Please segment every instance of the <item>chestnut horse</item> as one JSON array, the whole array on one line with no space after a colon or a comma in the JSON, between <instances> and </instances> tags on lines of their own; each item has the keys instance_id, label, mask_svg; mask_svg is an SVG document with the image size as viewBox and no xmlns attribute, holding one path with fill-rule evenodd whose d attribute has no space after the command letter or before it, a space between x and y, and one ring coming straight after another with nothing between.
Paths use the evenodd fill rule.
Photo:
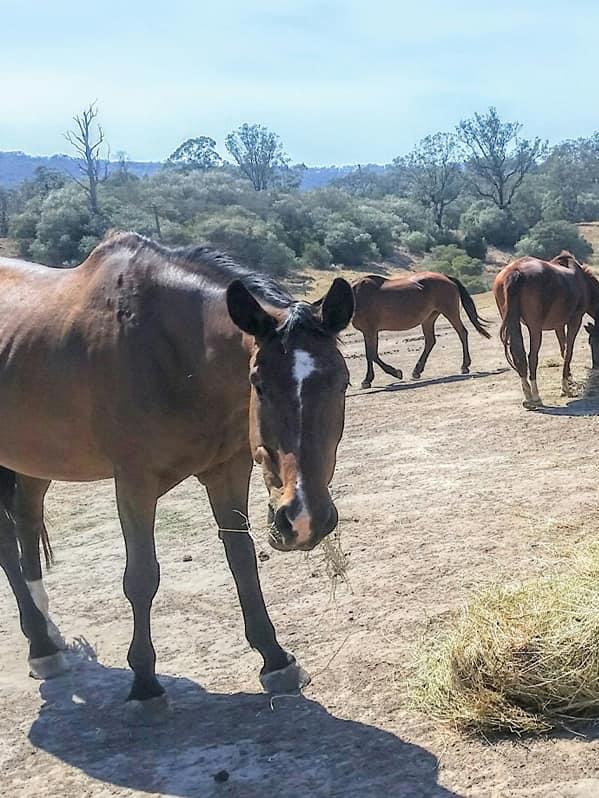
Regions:
<instances>
[{"instance_id":1,"label":"chestnut horse","mask_svg":"<svg viewBox=\"0 0 599 798\"><path fill-rule=\"evenodd\" d=\"M521 258L507 265L495 278L493 290L502 321L500 333L507 361L519 374L524 395L523 407L533 409L542 405L537 384L538 355L542 339L542 332L546 330L555 331L563 358L562 395L571 395L571 362L574 343L585 313L595 316L599 303L599 281L588 267L582 265L568 252L564 252L549 262L529 257ZM521 322L528 328L530 341L529 354L527 359L522 333Z\"/></svg>"},{"instance_id":2,"label":"chestnut horse","mask_svg":"<svg viewBox=\"0 0 599 798\"><path fill-rule=\"evenodd\" d=\"M356 305L352 323L364 336L367 370L361 388L370 388L374 374L373 362L379 365L382 370L399 380L403 378L402 371L385 363L378 355L378 334L381 330L404 331L421 324L424 336L424 349L413 371L412 378L419 379L435 342L435 323L439 315L444 315L459 335L463 350L462 373L467 375L471 361L468 346L468 333L460 318L460 300L469 319L477 331L486 338L490 337L484 326L486 322L480 318L472 298L464 286L458 279L433 272L423 272L386 278L381 276L371 275L359 279L352 284Z\"/></svg>"},{"instance_id":3,"label":"chestnut horse","mask_svg":"<svg viewBox=\"0 0 599 798\"><path fill-rule=\"evenodd\" d=\"M129 706L149 717L163 714L166 696L155 674L155 653L150 634L150 609L160 581L154 541L156 500L191 474L205 485L239 597L248 641L262 656L261 683L269 691L296 689L309 678L278 642L261 593L253 543L247 529L247 503L252 457L262 465L273 514L270 545L284 551L311 549L336 526L338 517L328 489L343 428L348 371L337 345L337 334L349 323L354 306L351 287L337 278L317 307L293 299L271 279L249 272L222 255L203 247L168 249L133 233L114 233L98 246L81 266L66 271L0 258L0 401L2 425L0 436L0 499L0 560L17 600L22 628L30 643L29 660L32 675L45 679L64 670L63 641L48 615L48 599L41 580L39 540L49 549L43 518L44 497L51 480L86 481L113 478L126 552L124 591L133 608L134 632L127 659L134 673Z\"/></svg>"}]
</instances>

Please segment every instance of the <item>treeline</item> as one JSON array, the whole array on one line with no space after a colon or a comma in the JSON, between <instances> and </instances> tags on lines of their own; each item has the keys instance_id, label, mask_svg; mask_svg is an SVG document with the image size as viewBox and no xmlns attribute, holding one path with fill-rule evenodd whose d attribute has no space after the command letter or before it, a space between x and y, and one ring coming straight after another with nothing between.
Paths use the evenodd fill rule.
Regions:
<instances>
[{"instance_id":1,"label":"treeline","mask_svg":"<svg viewBox=\"0 0 599 798\"><path fill-rule=\"evenodd\" d=\"M81 175L75 179L51 169L38 169L36 177L11 190L0 188L0 235L15 239L23 257L56 266L69 265L82 261L109 227L133 229L171 245L205 241L229 252L249 266L282 275L301 265L326 269L334 265L357 266L394 256L399 248L426 254L425 265L460 276L472 291L484 290L483 265L489 245L549 258L565 247L584 261L593 250L578 234L575 222L599 220L599 135L562 143L550 149L541 139L522 139L520 124L501 120L494 108L462 121L454 132L430 135L409 153L383 168L359 168L322 189L298 191L303 166L291 164L277 135L260 125L243 125L225 139L229 160L222 160L211 137L191 138L176 149L158 173L141 179L130 172L124 153L109 173L103 166L104 133L98 124L96 107L91 106L76 118L68 137L80 159Z\"/></svg>"}]
</instances>

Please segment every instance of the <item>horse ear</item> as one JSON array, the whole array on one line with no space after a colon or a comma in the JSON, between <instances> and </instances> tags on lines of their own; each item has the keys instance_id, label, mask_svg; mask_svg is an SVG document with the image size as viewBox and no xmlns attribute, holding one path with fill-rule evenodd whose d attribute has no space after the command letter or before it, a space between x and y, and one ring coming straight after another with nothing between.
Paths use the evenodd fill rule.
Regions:
<instances>
[{"instance_id":1,"label":"horse ear","mask_svg":"<svg viewBox=\"0 0 599 798\"><path fill-rule=\"evenodd\" d=\"M333 282L327 293L317 302L313 303L315 307L320 309L323 325L327 330L334 334L341 332L349 324L354 312L354 297L352 289L348 282L341 278L336 278Z\"/></svg>"},{"instance_id":2,"label":"horse ear","mask_svg":"<svg viewBox=\"0 0 599 798\"><path fill-rule=\"evenodd\" d=\"M243 331L259 339L264 338L276 331L276 323L273 317L267 313L247 289L241 280L234 280L227 288L226 296L228 312L235 325Z\"/></svg>"}]
</instances>

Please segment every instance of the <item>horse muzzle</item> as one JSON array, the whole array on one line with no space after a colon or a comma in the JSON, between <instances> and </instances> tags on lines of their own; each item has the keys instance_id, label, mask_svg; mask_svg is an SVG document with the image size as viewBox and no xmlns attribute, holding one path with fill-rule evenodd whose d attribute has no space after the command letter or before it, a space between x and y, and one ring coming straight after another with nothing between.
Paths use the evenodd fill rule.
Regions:
<instances>
[{"instance_id":1,"label":"horse muzzle","mask_svg":"<svg viewBox=\"0 0 599 798\"><path fill-rule=\"evenodd\" d=\"M309 551L315 548L321 540L334 530L338 522L338 511L331 501L324 513L309 515L305 510L295 513L293 505L280 505L275 512L271 507L269 513L273 521L270 528L269 537L269 544L278 551Z\"/></svg>"}]
</instances>

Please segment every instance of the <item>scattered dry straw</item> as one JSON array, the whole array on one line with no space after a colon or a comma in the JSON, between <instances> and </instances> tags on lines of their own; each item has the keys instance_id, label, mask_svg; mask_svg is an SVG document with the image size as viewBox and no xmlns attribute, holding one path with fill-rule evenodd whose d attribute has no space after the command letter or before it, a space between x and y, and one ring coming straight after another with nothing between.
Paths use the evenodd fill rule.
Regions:
<instances>
[{"instance_id":1,"label":"scattered dry straw","mask_svg":"<svg viewBox=\"0 0 599 798\"><path fill-rule=\"evenodd\" d=\"M585 545L565 566L548 575L517 584L496 586L479 593L460 614L454 628L439 638L423 655L410 690L416 705L428 715L466 731L536 733L566 725L574 719L599 716L599 544Z\"/></svg>"}]
</instances>

